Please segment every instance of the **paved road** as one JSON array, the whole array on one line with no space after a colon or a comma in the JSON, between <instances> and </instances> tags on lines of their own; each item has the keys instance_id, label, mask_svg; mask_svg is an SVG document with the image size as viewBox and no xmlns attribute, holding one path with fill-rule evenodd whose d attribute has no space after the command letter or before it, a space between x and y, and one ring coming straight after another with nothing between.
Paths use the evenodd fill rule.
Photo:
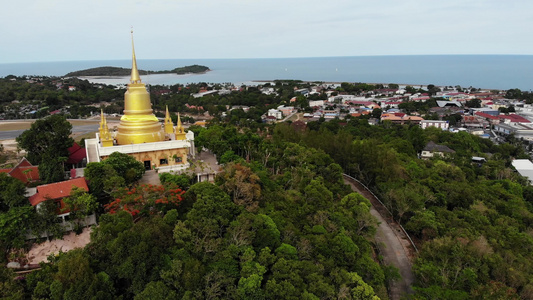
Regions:
<instances>
[{"instance_id":1,"label":"paved road","mask_svg":"<svg viewBox=\"0 0 533 300\"><path fill-rule=\"evenodd\" d=\"M142 178L139 181L140 184L146 184L157 185L161 185L161 180L160 182L159 174L154 170L150 170L146 171Z\"/></svg>"},{"instance_id":2,"label":"paved road","mask_svg":"<svg viewBox=\"0 0 533 300\"><path fill-rule=\"evenodd\" d=\"M85 133L97 131L99 128L99 124L97 123L93 125L87 125L73 126L72 131L72 133ZM24 132L26 130L13 130L9 131L0 131L0 140L14 139Z\"/></svg>"},{"instance_id":3,"label":"paved road","mask_svg":"<svg viewBox=\"0 0 533 300\"><path fill-rule=\"evenodd\" d=\"M364 187L345 177L345 183L350 185L354 191L358 192L366 198L372 203L371 214L376 217L379 223L375 237L376 243L385 264L398 268L402 279L392 282L390 285L389 295L392 300L397 300L401 299L402 295L414 293L411 287L414 281L414 275L412 271L410 257L413 257L415 251L410 249L409 241L406 241L399 229L389 224L386 219L378 211L380 204Z\"/></svg>"}]
</instances>

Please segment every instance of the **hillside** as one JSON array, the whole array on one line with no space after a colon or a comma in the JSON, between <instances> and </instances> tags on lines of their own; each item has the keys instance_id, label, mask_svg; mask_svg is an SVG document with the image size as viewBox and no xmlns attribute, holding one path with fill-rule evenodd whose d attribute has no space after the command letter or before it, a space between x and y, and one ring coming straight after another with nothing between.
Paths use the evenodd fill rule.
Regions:
<instances>
[{"instance_id":1,"label":"hillside","mask_svg":"<svg viewBox=\"0 0 533 300\"><path fill-rule=\"evenodd\" d=\"M132 73L130 68L125 68L108 66L104 66L71 72L65 75L65 77L92 76L128 76ZM200 73L204 73L210 70L208 67L199 65L189 65L191 66L180 67L172 69L173 70L154 71L139 70L139 75L156 74L167 74L174 73L180 75L192 73L195 74Z\"/></svg>"}]
</instances>

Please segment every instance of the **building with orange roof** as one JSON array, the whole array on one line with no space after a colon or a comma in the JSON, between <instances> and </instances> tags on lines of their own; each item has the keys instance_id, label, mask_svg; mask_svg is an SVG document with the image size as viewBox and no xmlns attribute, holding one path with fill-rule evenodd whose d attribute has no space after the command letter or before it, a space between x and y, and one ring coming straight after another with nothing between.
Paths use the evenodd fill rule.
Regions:
<instances>
[{"instance_id":1,"label":"building with orange roof","mask_svg":"<svg viewBox=\"0 0 533 300\"><path fill-rule=\"evenodd\" d=\"M11 168L0 169L0 173L5 173L9 176L17 179L27 185L30 183L35 182L40 180L38 166L33 166L26 158L22 158L21 160L15 167Z\"/></svg>"},{"instance_id":2,"label":"building with orange roof","mask_svg":"<svg viewBox=\"0 0 533 300\"><path fill-rule=\"evenodd\" d=\"M418 124L422 121L425 120L421 117L416 116L412 116L402 113L383 113L381 116L381 121L389 120L393 123L400 124Z\"/></svg>"},{"instance_id":3,"label":"building with orange roof","mask_svg":"<svg viewBox=\"0 0 533 300\"><path fill-rule=\"evenodd\" d=\"M60 182L37 186L36 190L36 194L32 195L29 199L31 205L38 208L41 203L45 201L52 201L56 202L58 215L68 215L70 211L65 211L66 207L63 201L63 198L70 196L71 192L75 187L80 188L86 191L90 191L84 177L78 178Z\"/></svg>"}]
</instances>

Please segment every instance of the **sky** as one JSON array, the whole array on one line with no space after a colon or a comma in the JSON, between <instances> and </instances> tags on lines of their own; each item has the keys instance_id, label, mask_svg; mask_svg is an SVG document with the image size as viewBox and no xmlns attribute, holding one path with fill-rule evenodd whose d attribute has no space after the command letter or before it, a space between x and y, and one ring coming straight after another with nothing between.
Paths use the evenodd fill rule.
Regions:
<instances>
[{"instance_id":1,"label":"sky","mask_svg":"<svg viewBox=\"0 0 533 300\"><path fill-rule=\"evenodd\" d=\"M130 31L133 26L137 59L257 58L404 55L467 54L516 54L533 55L533 19L530 15L533 10L533 0L372 0L272 0L268 1L242 0L49 0L17 0L3 2L0 23L0 63L129 59L131 55Z\"/></svg>"}]
</instances>

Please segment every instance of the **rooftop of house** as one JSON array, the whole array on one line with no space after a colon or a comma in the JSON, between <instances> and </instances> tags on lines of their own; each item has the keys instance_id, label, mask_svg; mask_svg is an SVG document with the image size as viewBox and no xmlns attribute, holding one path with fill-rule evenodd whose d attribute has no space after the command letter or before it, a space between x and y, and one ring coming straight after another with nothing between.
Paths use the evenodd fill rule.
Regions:
<instances>
[{"instance_id":1,"label":"rooftop of house","mask_svg":"<svg viewBox=\"0 0 533 300\"><path fill-rule=\"evenodd\" d=\"M455 151L444 145L440 145L433 142L433 141L429 141L423 150L424 151L436 152L449 153L454 153Z\"/></svg>"},{"instance_id":2,"label":"rooftop of house","mask_svg":"<svg viewBox=\"0 0 533 300\"><path fill-rule=\"evenodd\" d=\"M481 117L493 120L497 120L500 119L496 116L491 115L486 113L480 112L476 112L475 115Z\"/></svg>"},{"instance_id":3,"label":"rooftop of house","mask_svg":"<svg viewBox=\"0 0 533 300\"><path fill-rule=\"evenodd\" d=\"M0 173L6 173L10 176L17 179L26 184L30 182L37 181L40 179L39 175L38 166L33 166L26 158L22 158L20 162L16 166L12 168L0 169Z\"/></svg>"},{"instance_id":4,"label":"rooftop of house","mask_svg":"<svg viewBox=\"0 0 533 300\"><path fill-rule=\"evenodd\" d=\"M37 193L29 198L30 203L33 207L44 201L49 200L60 199L69 196L73 188L76 187L89 191L85 178L81 177L75 179L39 186L37 188Z\"/></svg>"},{"instance_id":5,"label":"rooftop of house","mask_svg":"<svg viewBox=\"0 0 533 300\"><path fill-rule=\"evenodd\" d=\"M80 162L85 158L86 158L86 148L79 145L75 142L74 142L72 146L68 149L69 155L68 160L65 162L71 164L76 164Z\"/></svg>"},{"instance_id":6,"label":"rooftop of house","mask_svg":"<svg viewBox=\"0 0 533 300\"><path fill-rule=\"evenodd\" d=\"M497 118L510 120L510 122L521 123L531 123L529 120L519 115L514 114L511 114L507 115L499 115Z\"/></svg>"}]
</instances>

